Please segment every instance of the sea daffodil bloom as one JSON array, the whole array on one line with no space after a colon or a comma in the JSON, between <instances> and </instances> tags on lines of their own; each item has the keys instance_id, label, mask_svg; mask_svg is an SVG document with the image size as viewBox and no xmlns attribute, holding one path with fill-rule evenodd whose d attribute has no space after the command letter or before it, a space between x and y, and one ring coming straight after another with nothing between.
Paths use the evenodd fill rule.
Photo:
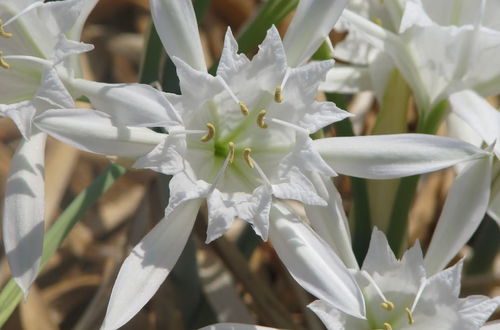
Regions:
<instances>
[{"instance_id":1,"label":"sea daffodil bloom","mask_svg":"<svg viewBox=\"0 0 500 330\"><path fill-rule=\"evenodd\" d=\"M3 233L6 252L13 276L25 294L37 274L41 255L44 232L44 181L43 177L45 134L30 126L34 115L48 109L74 107L74 101L59 78L59 73L66 76L80 73L76 54L93 49L90 46L71 39L78 39L86 17L97 1L75 0L47 3L29 0L13 1L7 0L0 3L0 36L2 40L0 54L0 116L7 116L13 120L24 138L21 142L13 158L7 181L3 220Z\"/></svg>"},{"instance_id":2,"label":"sea daffodil bloom","mask_svg":"<svg viewBox=\"0 0 500 330\"><path fill-rule=\"evenodd\" d=\"M401 260L397 260L390 248L384 234L375 228L372 235L369 249L361 269L352 269L365 306L362 317L356 317L341 310L330 302L332 298L330 292L336 291L336 285L317 279L333 270L327 262L309 262L309 258L297 258L296 254L291 253L283 248L290 245L283 241L275 247L278 254L287 254L289 259L281 258L291 273L304 288L320 299L309 305L329 329L385 329L464 329L462 330L479 329L500 304L500 298L491 299L483 296L473 296L463 299L458 298L460 286L461 261L454 266L429 277L426 275L421 248L418 243L407 251ZM315 246L308 252L312 254L326 255L329 249L327 245L312 241L311 237L300 236L302 240L293 237L293 246ZM271 232L272 237L278 228L273 226ZM353 307L358 307L360 303L356 302ZM272 222L280 226L281 222ZM310 273L306 272L310 267ZM311 277L311 273L317 274Z\"/></svg>"}]
</instances>

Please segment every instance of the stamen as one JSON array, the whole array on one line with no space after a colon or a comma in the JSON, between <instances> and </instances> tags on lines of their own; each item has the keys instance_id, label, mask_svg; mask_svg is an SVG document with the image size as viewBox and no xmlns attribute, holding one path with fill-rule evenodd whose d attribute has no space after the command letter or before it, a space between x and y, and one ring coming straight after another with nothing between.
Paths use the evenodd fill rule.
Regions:
<instances>
[{"instance_id":1,"label":"stamen","mask_svg":"<svg viewBox=\"0 0 500 330\"><path fill-rule=\"evenodd\" d=\"M290 73L290 69L287 69L285 73L285 75L280 85L275 88L275 92L274 99L276 103L280 103L283 101L282 92L287 81L289 77Z\"/></svg>"},{"instance_id":2,"label":"stamen","mask_svg":"<svg viewBox=\"0 0 500 330\"><path fill-rule=\"evenodd\" d=\"M173 130L167 133L170 135L174 135L191 134L206 134L207 131L203 130Z\"/></svg>"},{"instance_id":3,"label":"stamen","mask_svg":"<svg viewBox=\"0 0 500 330\"><path fill-rule=\"evenodd\" d=\"M11 33L9 33L5 31L3 26L3 22L0 18L0 36L3 37L8 38L10 38L14 35Z\"/></svg>"},{"instance_id":4,"label":"stamen","mask_svg":"<svg viewBox=\"0 0 500 330\"><path fill-rule=\"evenodd\" d=\"M4 60L3 56L3 52L1 50L0 53L0 67L1 67L5 69L9 69L10 67L10 65Z\"/></svg>"},{"instance_id":5,"label":"stamen","mask_svg":"<svg viewBox=\"0 0 500 330\"><path fill-rule=\"evenodd\" d=\"M242 114L246 116L249 114L249 110L245 103L239 100L234 93L230 88L223 78L221 76L217 76L218 78L221 82L224 88L235 102L235 103L239 104Z\"/></svg>"},{"instance_id":6,"label":"stamen","mask_svg":"<svg viewBox=\"0 0 500 330\"><path fill-rule=\"evenodd\" d=\"M417 304L420 298L427 283L427 280L423 280L421 284L415 297L414 301L410 310L412 312L414 311Z\"/></svg>"},{"instance_id":7,"label":"stamen","mask_svg":"<svg viewBox=\"0 0 500 330\"><path fill-rule=\"evenodd\" d=\"M373 22L379 26L383 26L381 25L383 24L381 19L377 17L378 18L373 19Z\"/></svg>"},{"instance_id":8,"label":"stamen","mask_svg":"<svg viewBox=\"0 0 500 330\"><path fill-rule=\"evenodd\" d=\"M254 168L254 164L250 156L251 148L245 148L243 152L243 157L246 162L250 168Z\"/></svg>"},{"instance_id":9,"label":"stamen","mask_svg":"<svg viewBox=\"0 0 500 330\"><path fill-rule=\"evenodd\" d=\"M290 128L291 128L299 132L304 134L309 135L309 132L305 129L301 127L291 123L281 120L275 118L271 118L270 121L277 124Z\"/></svg>"},{"instance_id":10,"label":"stamen","mask_svg":"<svg viewBox=\"0 0 500 330\"><path fill-rule=\"evenodd\" d=\"M392 326L388 323L386 321L383 325L385 330L393 330Z\"/></svg>"},{"instance_id":11,"label":"stamen","mask_svg":"<svg viewBox=\"0 0 500 330\"><path fill-rule=\"evenodd\" d=\"M408 318L408 324L412 325L413 323L414 325L414 320L412 315L412 311L407 307L406 306L405 310L407 314Z\"/></svg>"},{"instance_id":12,"label":"stamen","mask_svg":"<svg viewBox=\"0 0 500 330\"><path fill-rule=\"evenodd\" d=\"M386 301L382 303L381 302L380 306L388 311L392 311L394 308L394 304L390 301Z\"/></svg>"},{"instance_id":13,"label":"stamen","mask_svg":"<svg viewBox=\"0 0 500 330\"><path fill-rule=\"evenodd\" d=\"M266 117L267 111L263 109L263 110L260 111L257 118L257 124L259 127L264 129L268 127L269 126L265 123L264 119L265 115Z\"/></svg>"},{"instance_id":14,"label":"stamen","mask_svg":"<svg viewBox=\"0 0 500 330\"><path fill-rule=\"evenodd\" d=\"M282 88L281 86L277 86L275 89L275 92L274 99L276 103L281 103L283 101L282 94Z\"/></svg>"},{"instance_id":15,"label":"stamen","mask_svg":"<svg viewBox=\"0 0 500 330\"><path fill-rule=\"evenodd\" d=\"M213 124L209 123L207 123L207 127L208 131L206 135L205 135L199 140L202 142L207 142L211 140L214 137L215 133L215 127Z\"/></svg>"},{"instance_id":16,"label":"stamen","mask_svg":"<svg viewBox=\"0 0 500 330\"><path fill-rule=\"evenodd\" d=\"M255 168L262 179L268 188L269 189L271 189L272 185L271 183L261 168L255 160L249 156L249 158L254 166L253 168Z\"/></svg>"},{"instance_id":17,"label":"stamen","mask_svg":"<svg viewBox=\"0 0 500 330\"><path fill-rule=\"evenodd\" d=\"M229 160L229 163L232 164L234 160L235 148L235 144L233 142L229 142L228 144L229 152L228 156Z\"/></svg>"},{"instance_id":18,"label":"stamen","mask_svg":"<svg viewBox=\"0 0 500 330\"><path fill-rule=\"evenodd\" d=\"M239 103L240 109L243 115L246 116L249 114L249 110L245 103L244 103L240 101Z\"/></svg>"},{"instance_id":19,"label":"stamen","mask_svg":"<svg viewBox=\"0 0 500 330\"><path fill-rule=\"evenodd\" d=\"M386 298L371 276L366 271L362 271L361 273L372 285L380 297L383 302L379 305L388 311L392 311L394 308L394 304Z\"/></svg>"}]
</instances>

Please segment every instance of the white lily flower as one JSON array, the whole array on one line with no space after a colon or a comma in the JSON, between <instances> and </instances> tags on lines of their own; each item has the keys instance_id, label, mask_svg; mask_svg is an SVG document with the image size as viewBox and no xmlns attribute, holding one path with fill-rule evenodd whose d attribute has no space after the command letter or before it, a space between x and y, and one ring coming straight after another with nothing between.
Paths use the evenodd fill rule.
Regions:
<instances>
[{"instance_id":1,"label":"white lily flower","mask_svg":"<svg viewBox=\"0 0 500 330\"><path fill-rule=\"evenodd\" d=\"M486 212L500 225L500 169L499 165L500 153L500 113L479 95L469 90L451 94L450 101L454 115L456 115L471 127L491 151L489 157L471 162L466 167L462 168L456 180L450 190L441 215L434 233L433 238L426 255L426 268L429 273L434 273L446 266L459 250L472 236L480 224ZM468 135L464 137L468 139Z\"/></svg>"},{"instance_id":2,"label":"white lily flower","mask_svg":"<svg viewBox=\"0 0 500 330\"><path fill-rule=\"evenodd\" d=\"M25 295L38 272L44 233L44 149L46 135L31 127L33 116L47 109L74 107L74 101L59 78L59 74L70 75L80 72L76 62L76 54L92 49L92 47L67 38L78 39L85 19L97 1L74 0L46 3L42 1L22 0L5 0L0 3L0 38L3 38L0 54L0 116L7 116L14 121L24 138L14 155L7 182L3 221L3 232L6 252L13 276Z\"/></svg>"},{"instance_id":3,"label":"white lily flower","mask_svg":"<svg viewBox=\"0 0 500 330\"><path fill-rule=\"evenodd\" d=\"M271 232L273 240L276 232L284 241L272 240L278 254L286 254L288 258L280 256L293 276L305 289L320 299L313 302L309 306L330 330L390 330L394 329L409 330L426 330L430 329L459 330L496 329L498 323L483 324L500 304L500 297L492 298L477 295L459 299L462 260L450 268L429 277L426 273L421 249L418 242L404 254L400 260L396 259L383 233L374 228L369 248L361 269L350 270L355 282L353 286L349 288L350 280L345 283L339 277L339 265L332 257L333 251L319 239L308 233L307 227L299 220L291 221L286 218L281 221L277 221ZM217 330L247 330L256 329L254 325L234 324L218 324L203 328ZM339 308L334 297L338 292L345 289L352 290L344 292L343 308L352 311L362 306L362 316L356 316ZM303 251L303 255L289 252L290 246ZM350 300L353 294L359 295L360 300ZM281 225L290 232L284 234ZM302 235L291 235L295 231Z\"/></svg>"},{"instance_id":4,"label":"white lily flower","mask_svg":"<svg viewBox=\"0 0 500 330\"><path fill-rule=\"evenodd\" d=\"M429 111L440 101L447 98L450 93L469 88L474 89L484 95L493 95L500 90L499 80L500 74L498 70L486 68L498 67L498 56L500 40L500 31L491 29L495 26L485 18L484 12L485 1L468 2L466 7L474 10L460 11L459 2L453 0L433 1L400 0L383 2L373 1L368 2L370 8L361 13L370 17L364 17L346 9L343 16L355 32L346 41L346 46L342 48L344 53L351 53L360 48L356 44L363 40L377 49L364 52L367 56L364 60L371 70L371 75L358 75L359 77L372 78L370 82L363 81L364 85L370 84L374 86L385 79L393 66L397 67L413 90L417 103L422 111ZM386 65L386 69L381 71L376 61L381 52L392 59L392 65ZM330 76L333 80L330 85L326 82L325 88L330 90L338 85L332 72ZM456 8L446 15L449 19L437 19L446 8ZM350 67L356 72L356 67ZM451 19L451 12L455 13Z\"/></svg>"}]
</instances>

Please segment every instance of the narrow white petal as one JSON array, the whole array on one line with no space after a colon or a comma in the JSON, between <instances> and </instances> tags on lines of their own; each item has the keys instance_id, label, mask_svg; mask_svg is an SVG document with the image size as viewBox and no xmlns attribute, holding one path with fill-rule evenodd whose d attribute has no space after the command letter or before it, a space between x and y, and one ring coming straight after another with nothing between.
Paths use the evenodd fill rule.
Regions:
<instances>
[{"instance_id":1,"label":"narrow white petal","mask_svg":"<svg viewBox=\"0 0 500 330\"><path fill-rule=\"evenodd\" d=\"M131 252L124 262L120 270L112 292L102 329L117 329L129 321L152 297L166 278L176 263L189 237L201 203L200 198L186 202L180 205L158 223Z\"/></svg>"},{"instance_id":2,"label":"narrow white petal","mask_svg":"<svg viewBox=\"0 0 500 330\"><path fill-rule=\"evenodd\" d=\"M282 203L275 203L271 209L270 224L270 237L277 254L295 279L302 287L318 298L326 301L336 308L353 316L363 318L365 314L365 308L362 293L351 274L339 258L317 234L301 220L287 209Z\"/></svg>"},{"instance_id":3,"label":"narrow white petal","mask_svg":"<svg viewBox=\"0 0 500 330\"><path fill-rule=\"evenodd\" d=\"M165 49L170 57L178 57L195 69L202 71L206 71L206 65L199 35L194 9L191 0L149 0L154 23Z\"/></svg>"},{"instance_id":4,"label":"narrow white petal","mask_svg":"<svg viewBox=\"0 0 500 330\"><path fill-rule=\"evenodd\" d=\"M488 205L490 193L492 157L472 161L459 175L450 189L441 215L439 219L425 258L425 262L427 273L431 275L436 273L444 268L447 264L467 242L478 227L486 212Z\"/></svg>"},{"instance_id":5,"label":"narrow white petal","mask_svg":"<svg viewBox=\"0 0 500 330\"><path fill-rule=\"evenodd\" d=\"M115 127L107 115L94 110L84 109L55 109L53 110L47 110L35 118L34 123L37 127L65 143L85 151L102 154L119 156L132 159L146 155L154 149L156 145L162 142L166 135L155 132L146 128L136 127Z\"/></svg>"},{"instance_id":6,"label":"narrow white petal","mask_svg":"<svg viewBox=\"0 0 500 330\"><path fill-rule=\"evenodd\" d=\"M392 135L345 137L324 138L313 141L313 145L319 152L323 158L336 172L347 175L372 179L386 179L395 178L435 171L472 159L488 157L488 153L476 147L461 141L445 137L420 134L396 134Z\"/></svg>"},{"instance_id":7,"label":"narrow white petal","mask_svg":"<svg viewBox=\"0 0 500 330\"><path fill-rule=\"evenodd\" d=\"M296 67L306 62L326 39L343 11L347 4L347 0L301 0L283 41L289 65L292 67Z\"/></svg>"},{"instance_id":8,"label":"narrow white petal","mask_svg":"<svg viewBox=\"0 0 500 330\"><path fill-rule=\"evenodd\" d=\"M489 322L485 324L485 325L480 328L480 330L499 330L500 328L500 321L496 321L494 322Z\"/></svg>"},{"instance_id":9,"label":"narrow white petal","mask_svg":"<svg viewBox=\"0 0 500 330\"><path fill-rule=\"evenodd\" d=\"M30 140L22 140L14 155L6 184L6 194L3 221L3 236L6 253L13 276L17 283L26 295L38 272L41 257L44 233L44 153L46 137L45 133L38 132L32 135Z\"/></svg>"},{"instance_id":10,"label":"narrow white petal","mask_svg":"<svg viewBox=\"0 0 500 330\"><path fill-rule=\"evenodd\" d=\"M238 45L235 39L229 26L225 36L224 42L224 46L217 70L217 76L221 76L224 80L228 81L234 76L241 72L243 67L250 63L249 59L247 58L245 54L238 54Z\"/></svg>"},{"instance_id":11,"label":"narrow white petal","mask_svg":"<svg viewBox=\"0 0 500 330\"><path fill-rule=\"evenodd\" d=\"M305 210L312 227L334 250L347 267L353 269L359 269L357 262L352 249L351 238L346 215L342 203L341 197L339 193L330 178L322 175L316 172L311 172L310 177L320 196L327 201L327 206L305 205Z\"/></svg>"},{"instance_id":12,"label":"narrow white petal","mask_svg":"<svg viewBox=\"0 0 500 330\"><path fill-rule=\"evenodd\" d=\"M170 102L166 98L165 94L148 85L140 84L109 84L96 82L80 79L74 79L69 81L69 83L74 91L88 97L95 108L110 114L114 124L119 125L144 126L152 127L157 126L169 127L181 125L182 120L177 112Z\"/></svg>"}]
</instances>

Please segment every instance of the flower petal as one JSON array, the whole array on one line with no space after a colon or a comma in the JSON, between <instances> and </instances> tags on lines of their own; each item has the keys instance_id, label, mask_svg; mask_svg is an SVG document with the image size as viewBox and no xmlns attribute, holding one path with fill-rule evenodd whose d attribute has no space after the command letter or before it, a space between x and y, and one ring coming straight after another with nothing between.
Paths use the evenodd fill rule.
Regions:
<instances>
[{"instance_id":1,"label":"flower petal","mask_svg":"<svg viewBox=\"0 0 500 330\"><path fill-rule=\"evenodd\" d=\"M305 289L318 298L326 301L334 307L352 316L364 318L365 310L364 301L361 291L351 274L338 257L321 238L296 216L282 203L275 203L271 209L270 230L270 237L276 252L296 281Z\"/></svg>"},{"instance_id":2,"label":"flower petal","mask_svg":"<svg viewBox=\"0 0 500 330\"><path fill-rule=\"evenodd\" d=\"M172 175L184 169L184 162L183 157L186 150L186 138L182 135L168 135L150 152L136 161L133 166L135 168L146 168L169 175Z\"/></svg>"},{"instance_id":3,"label":"flower petal","mask_svg":"<svg viewBox=\"0 0 500 330\"><path fill-rule=\"evenodd\" d=\"M448 263L467 242L478 227L486 212L488 205L490 194L490 190L492 166L492 157L482 159L473 161L465 168L461 172L450 189L441 215L439 219L430 244L425 257L425 262L427 273L431 275L436 273L445 267Z\"/></svg>"},{"instance_id":4,"label":"flower petal","mask_svg":"<svg viewBox=\"0 0 500 330\"><path fill-rule=\"evenodd\" d=\"M347 0L301 0L283 41L290 67L296 67L306 62L326 39L343 11L347 4Z\"/></svg>"},{"instance_id":5,"label":"flower petal","mask_svg":"<svg viewBox=\"0 0 500 330\"><path fill-rule=\"evenodd\" d=\"M117 127L112 124L110 118L105 114L97 111L86 109L56 109L52 110L47 110L35 118L34 123L37 127L65 143L85 151L102 154L119 156L132 159L146 155L154 149L156 145L162 142L166 135L155 132L146 128L134 127L130 128L126 127Z\"/></svg>"},{"instance_id":6,"label":"flower petal","mask_svg":"<svg viewBox=\"0 0 500 330\"><path fill-rule=\"evenodd\" d=\"M148 85L140 84L109 84L96 82L80 79L75 79L70 81L71 86L75 91L88 97L95 108L110 114L115 125L146 126L148 127L159 126L169 127L182 125L182 120L176 110L167 99L165 94Z\"/></svg>"},{"instance_id":7,"label":"flower petal","mask_svg":"<svg viewBox=\"0 0 500 330\"><path fill-rule=\"evenodd\" d=\"M466 90L450 95L450 101L453 112L474 129L488 145L500 140L500 113L482 97L470 90ZM500 142L495 147L495 152L500 159Z\"/></svg>"},{"instance_id":8,"label":"flower petal","mask_svg":"<svg viewBox=\"0 0 500 330\"><path fill-rule=\"evenodd\" d=\"M209 215L206 242L207 244L224 234L230 227L235 217L238 217L251 224L255 232L266 242L268 238L269 222L269 214L271 205L272 197L270 193L265 186L258 186L251 195L243 193L225 194L216 189L209 195L207 199L209 211Z\"/></svg>"},{"instance_id":9,"label":"flower petal","mask_svg":"<svg viewBox=\"0 0 500 330\"><path fill-rule=\"evenodd\" d=\"M170 58L177 57L181 59L195 69L201 71L206 71L206 65L199 35L194 9L191 0L149 0L154 24L166 51Z\"/></svg>"},{"instance_id":10,"label":"flower petal","mask_svg":"<svg viewBox=\"0 0 500 330\"><path fill-rule=\"evenodd\" d=\"M118 329L130 320L152 297L166 278L176 263L189 237L201 203L201 199L194 199L179 205L156 225L131 252L124 262L120 270L112 292L102 329Z\"/></svg>"},{"instance_id":11,"label":"flower petal","mask_svg":"<svg viewBox=\"0 0 500 330\"><path fill-rule=\"evenodd\" d=\"M337 172L347 175L372 179L386 179L395 178L430 172L445 168L461 162L488 156L487 152L461 141L445 137L421 134L394 134L389 135L346 137L323 138L313 141L313 145L327 163Z\"/></svg>"},{"instance_id":12,"label":"flower petal","mask_svg":"<svg viewBox=\"0 0 500 330\"><path fill-rule=\"evenodd\" d=\"M228 84L231 84L232 79L238 78L239 74L238 73L242 71L244 67L250 63L249 59L247 58L245 54L238 54L238 45L236 40L235 40L230 27L228 27L225 37L224 42L224 46L217 70L217 76L221 76Z\"/></svg>"},{"instance_id":13,"label":"flower petal","mask_svg":"<svg viewBox=\"0 0 500 330\"><path fill-rule=\"evenodd\" d=\"M21 133L25 139L29 139L31 135L31 124L36 112L35 104L31 101L22 101L22 102L10 104L0 104L0 111L6 116L12 119Z\"/></svg>"},{"instance_id":14,"label":"flower petal","mask_svg":"<svg viewBox=\"0 0 500 330\"><path fill-rule=\"evenodd\" d=\"M370 69L366 66L360 66L337 64L329 70L326 76L326 80L318 88L323 91L351 94L367 90L373 90L370 73Z\"/></svg>"},{"instance_id":15,"label":"flower petal","mask_svg":"<svg viewBox=\"0 0 500 330\"><path fill-rule=\"evenodd\" d=\"M272 187L273 195L278 198L296 200L308 205L318 205L325 206L327 202L317 194L313 185L307 177L303 173L295 167L291 168L287 169L286 173L282 178L286 181L283 183L273 184Z\"/></svg>"},{"instance_id":16,"label":"flower petal","mask_svg":"<svg viewBox=\"0 0 500 330\"><path fill-rule=\"evenodd\" d=\"M3 221L3 236L6 253L13 277L26 296L30 287L37 275L41 258L44 233L44 153L46 137L45 133L38 132L32 135L30 140L22 140L13 157L6 185L6 194Z\"/></svg>"},{"instance_id":17,"label":"flower petal","mask_svg":"<svg viewBox=\"0 0 500 330\"><path fill-rule=\"evenodd\" d=\"M342 202L341 197L335 186L329 177L326 177L316 172L311 172L309 175L311 181L322 198L327 201L327 206L309 205L304 205L305 210L312 227L318 235L328 243L348 268L355 269L360 269L353 252L351 242L351 238L347 219Z\"/></svg>"}]
</instances>

